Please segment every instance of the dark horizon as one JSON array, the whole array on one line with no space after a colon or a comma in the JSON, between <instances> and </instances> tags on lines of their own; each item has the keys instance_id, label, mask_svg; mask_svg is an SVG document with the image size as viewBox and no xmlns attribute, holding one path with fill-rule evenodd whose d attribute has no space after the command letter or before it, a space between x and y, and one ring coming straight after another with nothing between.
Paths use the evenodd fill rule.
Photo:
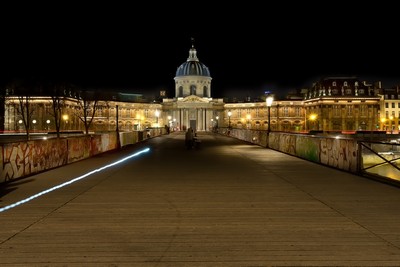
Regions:
<instances>
[{"instance_id":1,"label":"dark horizon","mask_svg":"<svg viewBox=\"0 0 400 267\"><path fill-rule=\"evenodd\" d=\"M310 86L319 79L329 76L354 76L372 83L380 79L386 88L400 84L400 76L393 64L400 61L397 44L390 36L397 32L397 24L394 7L376 5L350 6L332 5L327 8L314 3L312 11L302 4L291 4L290 11L286 5L261 7L232 4L232 9L229 14L211 10L205 5L186 6L192 13L188 20L182 20L182 10L167 4L172 13L157 15L157 21L148 21L155 16L153 11L148 14L147 20L133 15L127 10L106 6L96 14L67 7L62 11L54 12L18 7L18 13L11 13L4 17L4 42L0 51L1 67L0 81L4 82L15 76L24 77L39 76L46 80L63 80L87 86L110 88L144 94L153 94L165 89L170 94L174 94L174 79L177 68L187 60L193 37L199 60L209 68L212 77L211 90L212 97L218 98L231 95L262 95L264 91L285 92ZM238 18L247 12L248 16L246 20Z\"/></svg>"}]
</instances>

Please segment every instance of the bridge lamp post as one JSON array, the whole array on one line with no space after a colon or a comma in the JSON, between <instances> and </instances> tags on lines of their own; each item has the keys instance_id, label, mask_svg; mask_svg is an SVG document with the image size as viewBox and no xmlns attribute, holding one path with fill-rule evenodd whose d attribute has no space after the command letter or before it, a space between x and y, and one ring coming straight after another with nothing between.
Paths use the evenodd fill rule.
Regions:
<instances>
[{"instance_id":1,"label":"bridge lamp post","mask_svg":"<svg viewBox=\"0 0 400 267\"><path fill-rule=\"evenodd\" d=\"M247 122L247 127L248 129L251 128L251 114L247 114L246 116Z\"/></svg>"},{"instance_id":2,"label":"bridge lamp post","mask_svg":"<svg viewBox=\"0 0 400 267\"><path fill-rule=\"evenodd\" d=\"M67 126L69 117L68 114L64 114L63 116L62 114L62 118L64 122L64 130L67 130Z\"/></svg>"},{"instance_id":3,"label":"bridge lamp post","mask_svg":"<svg viewBox=\"0 0 400 267\"><path fill-rule=\"evenodd\" d=\"M228 114L228 129L232 128L231 127L231 121L230 120L232 113L229 109Z\"/></svg>"},{"instance_id":4,"label":"bridge lamp post","mask_svg":"<svg viewBox=\"0 0 400 267\"><path fill-rule=\"evenodd\" d=\"M309 115L311 116L309 118L312 123L312 130L314 130L315 126L315 122L317 118L317 114L313 114L315 113Z\"/></svg>"},{"instance_id":5,"label":"bridge lamp post","mask_svg":"<svg viewBox=\"0 0 400 267\"><path fill-rule=\"evenodd\" d=\"M394 117L392 115L389 117L390 121L390 131L392 135L393 133L393 121Z\"/></svg>"},{"instance_id":6,"label":"bridge lamp post","mask_svg":"<svg viewBox=\"0 0 400 267\"><path fill-rule=\"evenodd\" d=\"M158 126L158 121L160 113L157 109L155 112L156 120L156 125L158 128L159 124Z\"/></svg>"},{"instance_id":7,"label":"bridge lamp post","mask_svg":"<svg viewBox=\"0 0 400 267\"><path fill-rule=\"evenodd\" d=\"M268 124L267 135L268 133L268 136L271 131L271 126L270 128L271 122L270 115L271 107L273 102L273 98L272 96L268 96L266 100L266 102L268 113Z\"/></svg>"}]
</instances>

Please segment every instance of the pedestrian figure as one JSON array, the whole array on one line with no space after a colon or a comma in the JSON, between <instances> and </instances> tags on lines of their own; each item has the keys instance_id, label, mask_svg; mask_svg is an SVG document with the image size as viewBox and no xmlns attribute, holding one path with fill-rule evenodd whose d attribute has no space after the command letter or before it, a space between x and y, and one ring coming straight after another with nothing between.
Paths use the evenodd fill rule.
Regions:
<instances>
[{"instance_id":1,"label":"pedestrian figure","mask_svg":"<svg viewBox=\"0 0 400 267\"><path fill-rule=\"evenodd\" d=\"M193 129L190 127L189 127L186 132L185 135L185 144L187 148L188 149L192 149L193 147L193 140L194 136Z\"/></svg>"}]
</instances>

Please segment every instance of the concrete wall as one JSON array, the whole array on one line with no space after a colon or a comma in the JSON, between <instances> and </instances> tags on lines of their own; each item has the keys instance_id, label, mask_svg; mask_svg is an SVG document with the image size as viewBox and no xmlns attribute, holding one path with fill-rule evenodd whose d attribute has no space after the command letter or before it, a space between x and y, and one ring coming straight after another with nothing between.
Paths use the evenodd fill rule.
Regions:
<instances>
[{"instance_id":1,"label":"concrete wall","mask_svg":"<svg viewBox=\"0 0 400 267\"><path fill-rule=\"evenodd\" d=\"M65 138L29 141L25 142L18 142L0 145L0 163L1 165L0 182L4 182L18 178L29 176L37 173L91 157L104 152L116 149L120 146L130 145L165 133L164 128L155 128L144 131L126 132L119 132L119 146L116 132L110 132L99 134L77 136ZM219 133L231 136L258 145L266 147L308 160L337 168L342 170L356 173L358 171L357 150L357 141L353 139L339 139L327 137L277 132L271 132L268 137L266 130L261 131L242 129L233 129L229 130L221 128Z\"/></svg>"},{"instance_id":2,"label":"concrete wall","mask_svg":"<svg viewBox=\"0 0 400 267\"><path fill-rule=\"evenodd\" d=\"M220 129L220 133L228 135L258 145L276 150L311 161L337 168L346 171L357 173L358 171L358 151L357 141L354 139L326 137L300 134L296 134L280 132L272 132L268 135L265 130L261 131L242 129L232 129L228 131L227 129Z\"/></svg>"},{"instance_id":3,"label":"concrete wall","mask_svg":"<svg viewBox=\"0 0 400 267\"><path fill-rule=\"evenodd\" d=\"M121 147L139 142L149 138L164 134L164 128L155 128L140 132L119 132L119 145L116 131L97 134L77 136L61 138L54 138L43 140L38 140L15 142L0 145L0 183L28 176L54 168L78 161Z\"/></svg>"}]
</instances>

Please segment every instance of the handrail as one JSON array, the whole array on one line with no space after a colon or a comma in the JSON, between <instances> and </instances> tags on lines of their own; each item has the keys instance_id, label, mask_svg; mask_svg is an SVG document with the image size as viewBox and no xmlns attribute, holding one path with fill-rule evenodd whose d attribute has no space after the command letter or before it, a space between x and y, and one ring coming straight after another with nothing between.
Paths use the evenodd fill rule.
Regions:
<instances>
[{"instance_id":1,"label":"handrail","mask_svg":"<svg viewBox=\"0 0 400 267\"><path fill-rule=\"evenodd\" d=\"M396 150L400 145L396 143L375 142L369 141L359 141L359 159L360 157L359 171L364 174L376 176L397 182L400 181L400 173L394 172L392 171L395 170L400 171L400 167L396 163L398 160L400 163L400 156L395 156L400 154L400 150ZM367 156L363 151L364 148L371 153L372 157L366 158ZM380 150L375 149L371 146L377 145ZM366 159L368 162L368 166L363 166ZM389 159L383 155L393 156L393 158ZM379 171L372 171L373 167L374 169ZM377 158L381 159L383 161L379 161ZM393 147L396 146L396 149Z\"/></svg>"}]
</instances>

